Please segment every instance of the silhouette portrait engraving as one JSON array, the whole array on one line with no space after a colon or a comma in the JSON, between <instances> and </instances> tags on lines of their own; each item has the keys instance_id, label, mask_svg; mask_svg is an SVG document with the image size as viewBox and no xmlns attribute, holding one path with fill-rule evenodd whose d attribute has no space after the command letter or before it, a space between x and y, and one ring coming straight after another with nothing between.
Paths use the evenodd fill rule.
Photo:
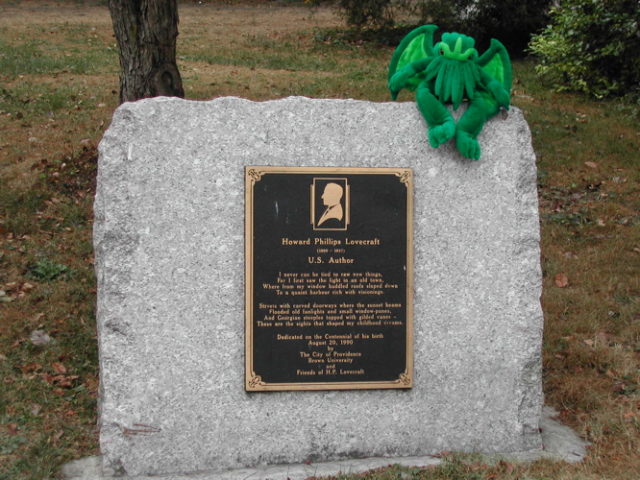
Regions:
<instances>
[{"instance_id":1,"label":"silhouette portrait engraving","mask_svg":"<svg viewBox=\"0 0 640 480\"><path fill-rule=\"evenodd\" d=\"M343 188L339 185L335 183L328 183L325 187L322 197L323 202L327 207L318 222L318 226L320 226L326 221L330 219L337 219L338 221L342 221L344 215L342 206L340 202L343 196Z\"/></svg>"},{"instance_id":2,"label":"silhouette portrait engraving","mask_svg":"<svg viewBox=\"0 0 640 480\"><path fill-rule=\"evenodd\" d=\"M311 220L314 230L346 230L349 223L349 186L346 178L321 178L315 177L311 186Z\"/></svg>"}]
</instances>

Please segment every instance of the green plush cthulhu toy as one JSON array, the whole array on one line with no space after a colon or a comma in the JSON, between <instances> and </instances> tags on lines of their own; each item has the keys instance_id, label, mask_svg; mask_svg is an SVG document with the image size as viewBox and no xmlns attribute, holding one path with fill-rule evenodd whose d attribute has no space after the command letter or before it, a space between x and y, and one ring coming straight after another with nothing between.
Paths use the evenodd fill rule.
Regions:
<instances>
[{"instance_id":1,"label":"green plush cthulhu toy","mask_svg":"<svg viewBox=\"0 0 640 480\"><path fill-rule=\"evenodd\" d=\"M434 35L438 27L434 25L425 25L415 29L405 36L393 54L389 69L388 86L394 101L402 88L415 91L418 108L427 122L429 142L435 148L455 137L456 147L463 156L476 160L481 156L477 137L486 121L499 112L501 107L509 109L512 76L510 59L505 47L498 40L492 39L490 47L483 55L479 56L473 38L459 33L444 33L440 41L434 45ZM465 98L470 102L468 108L456 124L445 103L451 103L455 111Z\"/></svg>"}]
</instances>

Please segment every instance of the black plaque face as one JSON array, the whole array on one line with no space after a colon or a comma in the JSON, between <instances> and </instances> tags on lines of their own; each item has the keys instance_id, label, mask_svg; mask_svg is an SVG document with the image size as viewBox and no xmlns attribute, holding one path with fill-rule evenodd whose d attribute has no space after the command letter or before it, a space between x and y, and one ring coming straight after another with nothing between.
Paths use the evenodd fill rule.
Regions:
<instances>
[{"instance_id":1,"label":"black plaque face","mask_svg":"<svg viewBox=\"0 0 640 480\"><path fill-rule=\"evenodd\" d=\"M245 176L246 199L246 391L412 388L412 173L411 169L270 167L246 167Z\"/></svg>"}]
</instances>

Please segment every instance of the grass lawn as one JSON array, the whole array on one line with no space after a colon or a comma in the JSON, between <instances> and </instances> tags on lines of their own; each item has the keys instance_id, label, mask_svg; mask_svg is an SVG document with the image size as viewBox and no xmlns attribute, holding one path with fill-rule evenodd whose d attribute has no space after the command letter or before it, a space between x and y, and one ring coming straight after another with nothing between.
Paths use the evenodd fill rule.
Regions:
<instances>
[{"instance_id":1,"label":"grass lawn","mask_svg":"<svg viewBox=\"0 0 640 480\"><path fill-rule=\"evenodd\" d=\"M107 7L99 3L19 0L0 2L0 480L39 479L55 476L62 462L98 453L96 423L98 360L94 316L95 290L91 231L97 145L118 103L118 58ZM544 379L546 402L559 410L561 419L592 444L588 458L580 466L544 461L523 465L504 463L488 466L472 456L446 455L445 465L427 470L390 468L364 475L378 479L637 479L640 475L640 264L640 111L620 103L551 92L535 78L532 61L515 62L513 104L523 109L531 127L538 162L545 320ZM393 49L367 43L354 44L342 41L335 29L343 23L333 10L283 2L263 2L253 6L232 1L209 4L186 3L180 6L179 65L189 100L232 95L258 100L296 95L387 101L386 70Z\"/></svg>"}]
</instances>

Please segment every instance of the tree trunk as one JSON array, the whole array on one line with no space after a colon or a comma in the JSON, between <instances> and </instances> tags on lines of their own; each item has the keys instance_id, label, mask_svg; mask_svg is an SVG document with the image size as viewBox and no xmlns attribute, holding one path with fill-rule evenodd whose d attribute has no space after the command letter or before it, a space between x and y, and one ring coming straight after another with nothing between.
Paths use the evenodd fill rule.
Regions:
<instances>
[{"instance_id":1,"label":"tree trunk","mask_svg":"<svg viewBox=\"0 0 640 480\"><path fill-rule=\"evenodd\" d=\"M177 0L109 0L108 4L118 45L121 69L120 82L120 102L131 101L146 97L165 96L184 96L181 77L176 62L176 40L178 33L178 13Z\"/></svg>"}]
</instances>

